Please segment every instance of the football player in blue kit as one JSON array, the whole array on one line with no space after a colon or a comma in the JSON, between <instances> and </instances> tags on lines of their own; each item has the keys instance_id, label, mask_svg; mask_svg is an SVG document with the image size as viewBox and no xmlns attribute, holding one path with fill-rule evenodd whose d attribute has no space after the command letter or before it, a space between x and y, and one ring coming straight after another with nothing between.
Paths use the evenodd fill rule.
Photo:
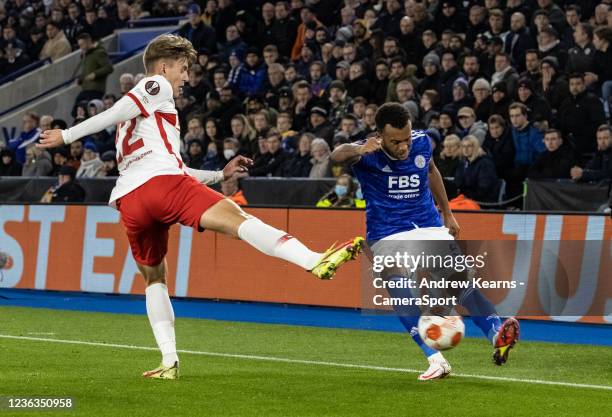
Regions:
<instances>
[{"instance_id":1,"label":"football player in blue kit","mask_svg":"<svg viewBox=\"0 0 612 417\"><path fill-rule=\"evenodd\" d=\"M374 256L385 253L391 247L404 244L408 241L427 241L452 240L458 236L460 228L450 209L442 177L433 160L430 140L424 131L412 130L409 113L400 103L386 103L379 108L375 117L377 135L361 142L340 145L333 151L331 158L334 162L352 164L352 169L360 184L366 203L366 217L367 241ZM493 361L498 365L505 363L510 350L519 339L519 322L511 316L502 323L492 304L476 288L468 288L459 293L458 302L469 311L474 322L483 332L494 348ZM443 378L451 372L450 365L440 352L427 346L418 334L418 319L421 313L417 306L403 306L395 309L402 323L428 359L429 369L418 377L422 380ZM406 279L407 271L395 271L387 277L388 281ZM406 297L406 290L388 289L390 296ZM434 198L440 210L435 207Z\"/></svg>"}]
</instances>

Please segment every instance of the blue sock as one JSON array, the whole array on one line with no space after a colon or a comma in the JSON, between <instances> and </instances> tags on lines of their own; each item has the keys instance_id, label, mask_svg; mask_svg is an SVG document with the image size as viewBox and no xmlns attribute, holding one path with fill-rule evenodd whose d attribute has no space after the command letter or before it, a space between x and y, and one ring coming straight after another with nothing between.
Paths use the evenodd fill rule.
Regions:
<instances>
[{"instance_id":1,"label":"blue sock","mask_svg":"<svg viewBox=\"0 0 612 417\"><path fill-rule=\"evenodd\" d=\"M410 334L412 338L422 351L426 357L428 357L438 352L438 351L426 345L420 336L418 332L418 324L419 316L406 316L400 315L399 318L400 321Z\"/></svg>"},{"instance_id":2,"label":"blue sock","mask_svg":"<svg viewBox=\"0 0 612 417\"><path fill-rule=\"evenodd\" d=\"M438 352L438 351L426 345L418 333L418 321L421 314L420 309L416 306L394 306L394 309L397 314L400 321L409 333L414 341L422 351L426 357L428 357ZM411 297L411 291L407 288L388 288L387 290L390 296L396 298L407 298ZM404 277L398 276L391 276L388 281L400 280Z\"/></svg>"},{"instance_id":3,"label":"blue sock","mask_svg":"<svg viewBox=\"0 0 612 417\"><path fill-rule=\"evenodd\" d=\"M467 288L459 298L459 304L468 309L472 320L481 330L487 339L491 342L493 341L493 337L501 327L501 321L493 305L478 289Z\"/></svg>"}]
</instances>

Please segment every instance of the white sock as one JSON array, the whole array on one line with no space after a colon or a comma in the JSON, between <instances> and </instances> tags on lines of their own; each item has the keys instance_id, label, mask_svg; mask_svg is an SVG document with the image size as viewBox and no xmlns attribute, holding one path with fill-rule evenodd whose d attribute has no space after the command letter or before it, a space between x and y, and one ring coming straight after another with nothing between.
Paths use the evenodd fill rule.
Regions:
<instances>
[{"instance_id":1,"label":"white sock","mask_svg":"<svg viewBox=\"0 0 612 417\"><path fill-rule=\"evenodd\" d=\"M178 361L176 346L174 324L175 318L166 284L156 283L147 287L145 291L146 297L146 304L147 314L157 343L162 355L162 362L164 366L171 366Z\"/></svg>"},{"instance_id":2,"label":"white sock","mask_svg":"<svg viewBox=\"0 0 612 417\"><path fill-rule=\"evenodd\" d=\"M311 270L321 257L321 253L314 252L309 249L298 240L284 231L279 230L267 224L256 218L249 218L242 223L238 229L238 234L241 239L267 255L283 259L299 266L307 270Z\"/></svg>"},{"instance_id":3,"label":"white sock","mask_svg":"<svg viewBox=\"0 0 612 417\"><path fill-rule=\"evenodd\" d=\"M433 363L439 363L446 362L446 360L443 356L441 352L437 352L431 355L427 358L430 364Z\"/></svg>"}]
</instances>

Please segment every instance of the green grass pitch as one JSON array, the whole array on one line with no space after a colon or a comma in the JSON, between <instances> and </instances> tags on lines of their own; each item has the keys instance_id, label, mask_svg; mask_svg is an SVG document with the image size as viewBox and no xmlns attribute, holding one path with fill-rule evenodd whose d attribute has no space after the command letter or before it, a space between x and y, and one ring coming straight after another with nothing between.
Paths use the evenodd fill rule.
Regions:
<instances>
[{"instance_id":1,"label":"green grass pitch","mask_svg":"<svg viewBox=\"0 0 612 417\"><path fill-rule=\"evenodd\" d=\"M610 347L520 342L506 366L496 368L491 362L491 349L483 339L468 339L446 354L456 375L442 381L418 382L414 370L424 370L426 364L420 352L406 334L230 322L179 318L176 323L178 348L189 352L180 353L182 378L177 381L144 380L140 373L158 365L160 355L152 349L155 345L146 316L0 307L0 396L49 396L74 398L76 407L69 411L37 412L0 410L0 415L134 416L437 416L612 416L612 357ZM94 342L90 344L60 343L37 339ZM610 389L581 387L572 384L604 385ZM564 385L538 384L527 380L560 382ZM509 380L483 378L489 376L515 379ZM332 363L357 365L361 367L338 366ZM5 335L24 337L16 340ZM97 343L116 344L102 347Z\"/></svg>"}]
</instances>

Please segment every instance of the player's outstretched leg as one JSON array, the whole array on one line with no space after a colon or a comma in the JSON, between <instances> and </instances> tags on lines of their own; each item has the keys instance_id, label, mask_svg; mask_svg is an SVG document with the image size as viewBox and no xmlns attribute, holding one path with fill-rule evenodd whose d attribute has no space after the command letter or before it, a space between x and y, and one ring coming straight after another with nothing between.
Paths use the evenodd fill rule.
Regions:
<instances>
[{"instance_id":1,"label":"player's outstretched leg","mask_svg":"<svg viewBox=\"0 0 612 417\"><path fill-rule=\"evenodd\" d=\"M211 207L201 216L200 224L203 228L227 234L241 239L267 255L283 259L299 266L306 270L311 272L320 279L331 279L339 267L346 262L356 258L362 248L364 240L361 236L337 246L333 246L324 253L313 252L298 240L284 231L277 229L246 213L236 204L230 200L225 199L218 202Z\"/></svg>"},{"instance_id":2,"label":"player's outstretched leg","mask_svg":"<svg viewBox=\"0 0 612 417\"><path fill-rule=\"evenodd\" d=\"M148 317L157 343L162 355L162 361L159 367L143 373L143 377L161 379L178 379L179 375L179 362L176 349L175 329L174 328L175 317L166 285L166 264L164 260L160 265L152 266L138 265L139 269L145 278L147 285L145 292L146 298L146 308Z\"/></svg>"},{"instance_id":3,"label":"player's outstretched leg","mask_svg":"<svg viewBox=\"0 0 612 417\"><path fill-rule=\"evenodd\" d=\"M418 321L422 311L416 306L394 306L394 310L398 316L399 320L409 333L414 341L419 347L427 359L429 364L428 369L423 373L419 375L418 379L424 381L444 378L450 374L452 369L449 363L439 351L428 346L421 338L418 331ZM411 298L411 293L410 289L404 288L397 288L387 288L390 296L394 298ZM404 278L398 275L393 275L387 280L401 282Z\"/></svg>"},{"instance_id":4,"label":"player's outstretched leg","mask_svg":"<svg viewBox=\"0 0 612 417\"><path fill-rule=\"evenodd\" d=\"M481 330L494 347L493 362L497 365L502 365L508 360L509 352L519 339L519 322L514 318L509 318L502 323L493 305L478 289L472 288L467 288L461 295L458 300L460 305L464 306L469 312L472 320Z\"/></svg>"}]
</instances>

